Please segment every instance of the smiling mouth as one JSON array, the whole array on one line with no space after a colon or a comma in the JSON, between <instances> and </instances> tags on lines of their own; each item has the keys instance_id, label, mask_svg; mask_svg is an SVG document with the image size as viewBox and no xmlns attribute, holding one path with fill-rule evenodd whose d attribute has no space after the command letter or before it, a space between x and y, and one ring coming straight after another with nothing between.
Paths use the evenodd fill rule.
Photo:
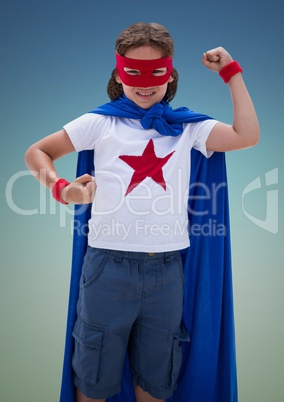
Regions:
<instances>
[{"instance_id":1,"label":"smiling mouth","mask_svg":"<svg viewBox=\"0 0 284 402\"><path fill-rule=\"evenodd\" d=\"M156 92L152 91L138 91L137 94L141 97L142 97L146 98L151 96Z\"/></svg>"}]
</instances>

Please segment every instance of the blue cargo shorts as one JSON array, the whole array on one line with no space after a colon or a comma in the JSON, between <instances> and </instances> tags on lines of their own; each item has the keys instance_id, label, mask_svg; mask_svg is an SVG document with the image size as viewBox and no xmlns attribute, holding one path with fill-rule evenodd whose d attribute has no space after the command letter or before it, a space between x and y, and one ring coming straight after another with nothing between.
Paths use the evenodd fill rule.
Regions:
<instances>
[{"instance_id":1,"label":"blue cargo shorts","mask_svg":"<svg viewBox=\"0 0 284 402\"><path fill-rule=\"evenodd\" d=\"M182 358L182 341L189 341L188 333L181 325L183 305L183 293L184 279L181 259L179 251L155 253L127 252L92 248L88 246L84 261L80 283L80 291L77 309L77 318L73 332L75 347L72 360L75 386L88 398L103 399L120 392L122 372L127 352L134 386L138 385L156 399L168 399L176 389Z\"/></svg>"}]
</instances>

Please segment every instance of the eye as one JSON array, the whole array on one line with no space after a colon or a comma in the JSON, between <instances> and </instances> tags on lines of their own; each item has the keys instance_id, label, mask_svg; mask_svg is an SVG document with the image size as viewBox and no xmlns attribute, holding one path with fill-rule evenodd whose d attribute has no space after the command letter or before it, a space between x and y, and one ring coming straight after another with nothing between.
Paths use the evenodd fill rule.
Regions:
<instances>
[{"instance_id":1,"label":"eye","mask_svg":"<svg viewBox=\"0 0 284 402\"><path fill-rule=\"evenodd\" d=\"M132 75L140 75L140 71L138 70L131 69L124 67L124 70L127 74Z\"/></svg>"},{"instance_id":2,"label":"eye","mask_svg":"<svg viewBox=\"0 0 284 402\"><path fill-rule=\"evenodd\" d=\"M167 70L167 68L165 67L163 68L157 69L153 71L153 75L156 76L162 76L166 74Z\"/></svg>"}]
</instances>

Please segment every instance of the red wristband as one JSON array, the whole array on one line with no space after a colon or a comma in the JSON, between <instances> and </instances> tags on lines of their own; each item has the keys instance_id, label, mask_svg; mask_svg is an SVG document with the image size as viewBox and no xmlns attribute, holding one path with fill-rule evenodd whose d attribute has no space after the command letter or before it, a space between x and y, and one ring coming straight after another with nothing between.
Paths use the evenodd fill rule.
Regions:
<instances>
[{"instance_id":1,"label":"red wristband","mask_svg":"<svg viewBox=\"0 0 284 402\"><path fill-rule=\"evenodd\" d=\"M231 77L240 72L244 72L243 71L241 67L237 61L232 61L220 70L219 74L222 79L223 79L225 83L228 83L231 78Z\"/></svg>"},{"instance_id":2,"label":"red wristband","mask_svg":"<svg viewBox=\"0 0 284 402\"><path fill-rule=\"evenodd\" d=\"M52 195L55 199L57 201L65 205L69 204L63 200L61 196L61 193L62 189L70 184L67 180L63 179L58 179L54 184L51 191L52 191Z\"/></svg>"}]
</instances>

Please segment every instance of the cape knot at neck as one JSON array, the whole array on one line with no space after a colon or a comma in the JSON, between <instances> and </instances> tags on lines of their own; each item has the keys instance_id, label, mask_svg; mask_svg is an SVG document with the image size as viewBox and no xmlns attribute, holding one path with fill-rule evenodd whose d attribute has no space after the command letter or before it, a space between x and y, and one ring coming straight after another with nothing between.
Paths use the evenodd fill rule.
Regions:
<instances>
[{"instance_id":1,"label":"cape knot at neck","mask_svg":"<svg viewBox=\"0 0 284 402\"><path fill-rule=\"evenodd\" d=\"M155 123L156 119L163 119L163 116L165 111L165 107L160 103L153 105L145 114L142 118L141 120L141 124L144 129L156 128L155 127Z\"/></svg>"},{"instance_id":2,"label":"cape knot at neck","mask_svg":"<svg viewBox=\"0 0 284 402\"><path fill-rule=\"evenodd\" d=\"M161 102L154 105L148 110L140 107L136 104L128 99L125 95L123 95L115 100L101 106L90 112L104 115L120 117L131 119L139 119L142 127L146 130L152 128L162 135L171 136L179 136L183 131L183 123L190 123L202 121L209 119L211 119L211 117L194 112L185 107L181 107L173 110L167 101L162 100Z\"/></svg>"}]
</instances>

